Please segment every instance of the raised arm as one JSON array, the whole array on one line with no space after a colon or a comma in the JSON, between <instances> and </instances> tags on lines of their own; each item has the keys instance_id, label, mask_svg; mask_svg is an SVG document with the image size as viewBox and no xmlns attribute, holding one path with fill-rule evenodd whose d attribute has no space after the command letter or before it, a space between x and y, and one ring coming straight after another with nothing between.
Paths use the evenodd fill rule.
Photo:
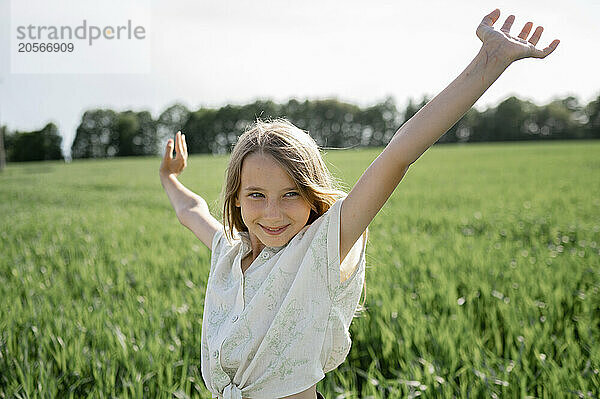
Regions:
<instances>
[{"instance_id":1,"label":"raised arm","mask_svg":"<svg viewBox=\"0 0 600 399\"><path fill-rule=\"evenodd\" d=\"M493 25L500 17L500 10L497 9L484 17L475 33L483 43L479 52L462 73L446 88L428 103L398 130L383 151L367 169L345 199L341 209L340 260L344 258L355 242L382 207L401 180L410 166L414 162L450 128L460 119L512 62L526 57L543 58L550 54L558 45L559 41L555 40L543 50L535 49L544 28L538 26L528 42L527 40L533 24L528 22L517 37L513 37L509 33L515 17L510 15L500 30L494 30Z\"/></svg>"},{"instance_id":2,"label":"raised arm","mask_svg":"<svg viewBox=\"0 0 600 399\"><path fill-rule=\"evenodd\" d=\"M216 232L222 229L222 224L211 215L207 204L204 199L187 188L177 180L177 176L181 173L186 166L187 162L187 146L185 142L185 136L178 132L176 136L176 157L173 159L173 140L169 139L159 171L160 179L165 190L180 222L189 229L210 249L212 245L212 240Z\"/></svg>"}]
</instances>

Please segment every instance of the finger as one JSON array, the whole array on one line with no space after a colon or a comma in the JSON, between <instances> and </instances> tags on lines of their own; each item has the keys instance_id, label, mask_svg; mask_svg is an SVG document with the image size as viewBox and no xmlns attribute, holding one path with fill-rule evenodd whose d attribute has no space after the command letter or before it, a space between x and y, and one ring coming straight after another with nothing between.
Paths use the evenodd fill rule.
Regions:
<instances>
[{"instance_id":1,"label":"finger","mask_svg":"<svg viewBox=\"0 0 600 399\"><path fill-rule=\"evenodd\" d=\"M187 146L185 139L185 134L182 134L183 147L185 155L187 156L188 155L188 151Z\"/></svg>"},{"instance_id":2,"label":"finger","mask_svg":"<svg viewBox=\"0 0 600 399\"><path fill-rule=\"evenodd\" d=\"M173 151L173 140L171 139L170 138L167 142L164 157L167 160L171 160L174 158L172 157Z\"/></svg>"},{"instance_id":3,"label":"finger","mask_svg":"<svg viewBox=\"0 0 600 399\"><path fill-rule=\"evenodd\" d=\"M181 132L178 132L177 135L177 140L178 138L177 145L177 152L182 158L184 153L183 148L182 140L181 136Z\"/></svg>"},{"instance_id":4,"label":"finger","mask_svg":"<svg viewBox=\"0 0 600 399\"><path fill-rule=\"evenodd\" d=\"M561 40L555 39L550 45L542 50L537 50L535 57L540 58L544 58L553 52L557 47Z\"/></svg>"},{"instance_id":5,"label":"finger","mask_svg":"<svg viewBox=\"0 0 600 399\"><path fill-rule=\"evenodd\" d=\"M489 26L491 26L496 22L500 15L500 9L496 9L484 17L481 23L482 24Z\"/></svg>"},{"instance_id":6,"label":"finger","mask_svg":"<svg viewBox=\"0 0 600 399\"><path fill-rule=\"evenodd\" d=\"M175 157L173 158L177 158L179 153L178 146L179 146L178 141L179 143L179 132L175 134L174 145Z\"/></svg>"},{"instance_id":7,"label":"finger","mask_svg":"<svg viewBox=\"0 0 600 399\"><path fill-rule=\"evenodd\" d=\"M538 42L540 38L543 31L543 27L542 26L538 26L529 40L529 42L535 46Z\"/></svg>"},{"instance_id":8,"label":"finger","mask_svg":"<svg viewBox=\"0 0 600 399\"><path fill-rule=\"evenodd\" d=\"M521 32L518 36L520 38L524 40L526 40L530 32L533 25L533 23L531 22L527 22L524 26Z\"/></svg>"},{"instance_id":9,"label":"finger","mask_svg":"<svg viewBox=\"0 0 600 399\"><path fill-rule=\"evenodd\" d=\"M509 15L505 21L501 29L501 31L502 31L508 34L515 20L515 16L513 15Z\"/></svg>"}]
</instances>

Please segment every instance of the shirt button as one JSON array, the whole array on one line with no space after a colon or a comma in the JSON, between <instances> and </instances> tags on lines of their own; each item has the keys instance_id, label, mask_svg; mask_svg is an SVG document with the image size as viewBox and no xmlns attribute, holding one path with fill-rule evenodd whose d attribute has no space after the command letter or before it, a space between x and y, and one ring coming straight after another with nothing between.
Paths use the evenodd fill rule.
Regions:
<instances>
[{"instance_id":1,"label":"shirt button","mask_svg":"<svg viewBox=\"0 0 600 399\"><path fill-rule=\"evenodd\" d=\"M263 259L267 259L269 258L269 254L265 252L263 252L262 257Z\"/></svg>"},{"instance_id":2,"label":"shirt button","mask_svg":"<svg viewBox=\"0 0 600 399\"><path fill-rule=\"evenodd\" d=\"M232 317L232 322L234 323L238 320L238 316L236 315Z\"/></svg>"}]
</instances>

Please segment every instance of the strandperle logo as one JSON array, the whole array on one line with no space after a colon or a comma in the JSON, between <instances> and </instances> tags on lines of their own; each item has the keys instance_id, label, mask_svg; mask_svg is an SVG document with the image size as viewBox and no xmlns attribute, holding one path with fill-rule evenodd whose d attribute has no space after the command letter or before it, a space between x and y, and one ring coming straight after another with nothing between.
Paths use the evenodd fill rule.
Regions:
<instances>
[{"instance_id":1,"label":"strandperle logo","mask_svg":"<svg viewBox=\"0 0 600 399\"><path fill-rule=\"evenodd\" d=\"M76 39L88 41L88 45L92 46L94 41L99 40L119 40L123 39L130 40L144 40L146 37L146 31L144 27L139 25L134 27L132 21L128 20L126 25L113 26L107 25L102 27L88 24L85 18L82 23L74 28L70 26L41 26L37 25L19 26L16 28L18 40L71 40Z\"/></svg>"}]
</instances>

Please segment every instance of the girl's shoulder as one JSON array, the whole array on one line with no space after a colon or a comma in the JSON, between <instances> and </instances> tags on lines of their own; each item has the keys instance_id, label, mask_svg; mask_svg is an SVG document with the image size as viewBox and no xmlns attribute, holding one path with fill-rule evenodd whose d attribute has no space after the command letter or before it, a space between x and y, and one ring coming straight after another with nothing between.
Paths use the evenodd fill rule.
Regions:
<instances>
[{"instance_id":1,"label":"girl's shoulder","mask_svg":"<svg viewBox=\"0 0 600 399\"><path fill-rule=\"evenodd\" d=\"M234 247L238 245L242 240L239 234L234 233L234 235L230 236L225 232L225 228L218 230L214 234L211 247L211 256L213 259L218 258L223 254L230 251Z\"/></svg>"}]
</instances>

